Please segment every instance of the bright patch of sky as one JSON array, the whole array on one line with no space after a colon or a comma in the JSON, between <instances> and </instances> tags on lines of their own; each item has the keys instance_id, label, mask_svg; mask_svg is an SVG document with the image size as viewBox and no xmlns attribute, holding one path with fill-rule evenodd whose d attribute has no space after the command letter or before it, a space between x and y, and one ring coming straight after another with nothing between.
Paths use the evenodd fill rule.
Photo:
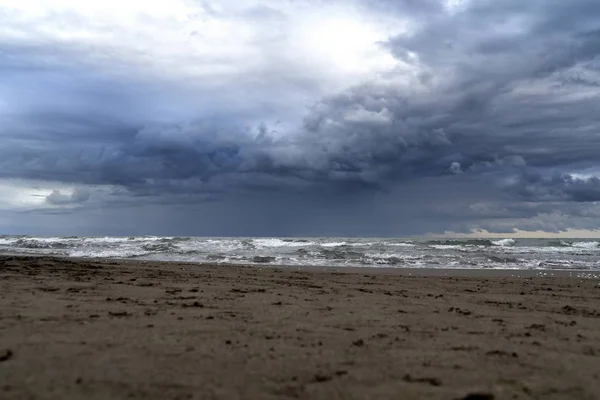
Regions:
<instances>
[{"instance_id":1,"label":"bright patch of sky","mask_svg":"<svg viewBox=\"0 0 600 400\"><path fill-rule=\"evenodd\" d=\"M126 73L134 70L150 78L181 81L194 85L219 84L230 83L231 79L246 80L267 69L296 65L289 73L297 76L284 76L279 79L301 78L308 73L324 91L351 84L358 78L393 68L398 62L379 44L390 36L404 32L409 28L406 22L370 12L357 6L351 7L334 2L322 4L303 2L230 1L197 3L179 0L86 2L71 0L46 1L42 0L23 1L7 0L2 3L6 17L0 28L0 38L20 39L24 42L69 46L86 53L82 62L95 66L110 66L111 73ZM59 55L47 55L54 62L64 62Z\"/></svg>"}]
</instances>

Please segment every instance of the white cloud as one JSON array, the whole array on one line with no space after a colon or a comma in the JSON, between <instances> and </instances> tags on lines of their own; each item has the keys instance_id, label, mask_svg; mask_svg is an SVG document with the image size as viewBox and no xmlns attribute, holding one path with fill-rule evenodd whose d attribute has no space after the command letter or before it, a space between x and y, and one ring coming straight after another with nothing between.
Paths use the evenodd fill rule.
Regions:
<instances>
[{"instance_id":1,"label":"white cloud","mask_svg":"<svg viewBox=\"0 0 600 400\"><path fill-rule=\"evenodd\" d=\"M241 82L276 79L265 72L278 70L277 79L289 80L313 80L327 90L353 83L358 78L394 67L396 60L378 44L390 36L407 30L407 23L392 17L375 14L349 2L311 3L306 2L228 1L197 3L179 0L82 2L77 0L46 1L42 0L21 1L5 0L2 6L4 17L0 17L0 39L11 39L30 44L67 46L82 56L76 59L60 60L50 53L45 61L68 63L75 61L104 66L110 64L111 73L136 73L165 80L186 81L188 85L231 85L233 79Z\"/></svg>"},{"instance_id":2,"label":"white cloud","mask_svg":"<svg viewBox=\"0 0 600 400\"><path fill-rule=\"evenodd\" d=\"M452 162L449 168L449 171L454 174L459 174L463 172L462 169L461 164L458 162Z\"/></svg>"},{"instance_id":3,"label":"white cloud","mask_svg":"<svg viewBox=\"0 0 600 400\"><path fill-rule=\"evenodd\" d=\"M468 0L446 0L445 4L447 12L453 13L458 12L466 7Z\"/></svg>"},{"instance_id":4,"label":"white cloud","mask_svg":"<svg viewBox=\"0 0 600 400\"><path fill-rule=\"evenodd\" d=\"M59 182L40 181L19 179L0 179L0 210L30 211L35 210L46 209L50 207L73 207L85 203L90 206L103 200L117 198L116 187L112 186L99 186L79 185L75 186Z\"/></svg>"},{"instance_id":5,"label":"white cloud","mask_svg":"<svg viewBox=\"0 0 600 400\"><path fill-rule=\"evenodd\" d=\"M119 81L129 86L119 98L127 102L126 115L109 101L101 102L102 111L134 123L177 123L181 121L208 118L225 113L227 117L249 126L257 126L262 122L279 126L277 136L290 135L299 129L308 108L326 96L363 82L383 82L404 88L417 72L414 67L395 59L381 43L410 29L410 22L401 16L383 13L355 0L337 0L328 2L247 0L197 1L179 0L82 2L77 0L3 0L0 5L0 40L24 51L20 56L18 51L11 56L24 65L39 64L42 71L55 71L50 75L39 74L7 87L6 97L14 97L23 101L0 108L0 120L10 113L69 109L88 114L94 111L85 107L98 107L84 85L70 87L69 70L85 75L88 87L119 91ZM55 88L55 98L38 97L36 86Z\"/></svg>"},{"instance_id":6,"label":"white cloud","mask_svg":"<svg viewBox=\"0 0 600 400\"><path fill-rule=\"evenodd\" d=\"M32 183L26 183L21 180L0 180L0 209L25 209L40 206L44 203L46 193L41 189L37 187Z\"/></svg>"},{"instance_id":7,"label":"white cloud","mask_svg":"<svg viewBox=\"0 0 600 400\"><path fill-rule=\"evenodd\" d=\"M393 118L393 113L386 108L384 108L378 112L368 111L363 108L359 108L347 112L343 119L347 122L362 123L384 125L390 124Z\"/></svg>"},{"instance_id":8,"label":"white cloud","mask_svg":"<svg viewBox=\"0 0 600 400\"><path fill-rule=\"evenodd\" d=\"M59 190L53 190L46 198L46 202L50 204L57 205L65 205L80 204L85 202L89 199L91 195L91 191L86 188L76 188L69 194L63 193Z\"/></svg>"}]
</instances>

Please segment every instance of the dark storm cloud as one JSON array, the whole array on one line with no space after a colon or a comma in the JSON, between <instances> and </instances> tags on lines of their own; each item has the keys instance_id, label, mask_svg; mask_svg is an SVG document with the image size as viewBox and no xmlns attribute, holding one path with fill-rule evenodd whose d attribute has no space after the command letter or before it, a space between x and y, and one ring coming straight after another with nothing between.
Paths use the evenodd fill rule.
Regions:
<instances>
[{"instance_id":1,"label":"dark storm cloud","mask_svg":"<svg viewBox=\"0 0 600 400\"><path fill-rule=\"evenodd\" d=\"M596 177L592 177L585 179L579 178L566 174L547 176L532 173L521 175L520 177L508 186L511 191L527 200L544 201L558 201L562 200L580 202L593 202L600 201L600 178Z\"/></svg>"},{"instance_id":2,"label":"dark storm cloud","mask_svg":"<svg viewBox=\"0 0 600 400\"><path fill-rule=\"evenodd\" d=\"M452 13L439 1L374 2L371 7L388 10L412 21L415 30L381 44L405 64L396 70L325 97L308 109L301 126L278 125L277 121L260 124L265 107L227 110L227 99L236 97L207 90L196 110L200 115L180 123L182 116L163 105L187 92L137 80L128 75L86 70L73 59L73 70L66 70L57 59L70 54L53 54L47 49L0 42L0 81L11 98L1 120L0 177L57 181L78 185L113 185L123 188L122 196L156 197L179 203L191 198L206 201L239 193L337 193L390 193L414 181L431 179L431 189L422 188L422 196L435 196L440 187L461 206L442 211L445 226L462 232L480 226L495 230L508 229L493 220L516 219L543 216L538 226L550 230L565 229L567 222L555 220L556 210L564 207L566 214L574 211L566 204L600 201L600 178L581 179L577 173L599 168L600 140L600 33L600 3L595 0L550 1L467 1ZM84 191L69 196L55 191L45 201L57 205L87 202ZM488 207L478 203L477 192L488 190L499 196ZM280 18L278 13L263 9L248 14L248 18ZM468 183L473 190L460 192L452 188L458 180ZM522 206L519 202L552 204L550 209ZM322 204L332 204L345 197L332 197ZM231 88L241 95L248 87Z\"/></svg>"},{"instance_id":3,"label":"dark storm cloud","mask_svg":"<svg viewBox=\"0 0 600 400\"><path fill-rule=\"evenodd\" d=\"M422 75L413 89L363 85L325 101L307 120L307 130L312 141L328 146L341 164L362 172L373 172L377 180L396 181L400 179L464 171L484 174L488 168L513 173L515 168L533 168L543 175L546 167L552 175L557 168L570 170L597 166L600 147L600 120L595 110L600 108L600 93L595 89L600 78L600 32L596 16L600 9L600 4L591 1L561 2L508 2L473 2L462 12L433 19L412 35L390 39L388 46L397 56L421 70ZM563 198L577 201L594 198L582 190ZM370 118L349 119L347 115L358 112ZM389 121L375 118L385 111ZM587 182L578 186L592 186Z\"/></svg>"}]
</instances>

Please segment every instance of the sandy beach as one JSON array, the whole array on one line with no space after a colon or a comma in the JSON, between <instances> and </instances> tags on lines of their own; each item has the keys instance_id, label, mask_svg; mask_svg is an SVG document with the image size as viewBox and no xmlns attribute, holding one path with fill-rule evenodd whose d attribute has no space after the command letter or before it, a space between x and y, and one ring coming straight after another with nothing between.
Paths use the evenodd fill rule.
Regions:
<instances>
[{"instance_id":1,"label":"sandy beach","mask_svg":"<svg viewBox=\"0 0 600 400\"><path fill-rule=\"evenodd\" d=\"M589 274L529 271L474 271L247 267L146 262L104 261L2 256L0 260L0 399L270 399L600 399L600 281Z\"/></svg>"}]
</instances>

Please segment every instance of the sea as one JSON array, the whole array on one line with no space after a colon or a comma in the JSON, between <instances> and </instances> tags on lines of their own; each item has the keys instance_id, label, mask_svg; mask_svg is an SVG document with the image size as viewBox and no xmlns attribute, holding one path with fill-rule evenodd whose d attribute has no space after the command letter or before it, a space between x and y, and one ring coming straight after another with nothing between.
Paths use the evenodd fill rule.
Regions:
<instances>
[{"instance_id":1,"label":"sea","mask_svg":"<svg viewBox=\"0 0 600 400\"><path fill-rule=\"evenodd\" d=\"M43 255L97 259L130 259L160 261L176 261L206 263L304 266L420 268L527 269L542 269L600 271L600 239L441 239L421 238L415 239L322 237L318 238L278 238L164 237L150 236L128 237L47 237L25 236L0 236L0 253L15 255Z\"/></svg>"}]
</instances>

